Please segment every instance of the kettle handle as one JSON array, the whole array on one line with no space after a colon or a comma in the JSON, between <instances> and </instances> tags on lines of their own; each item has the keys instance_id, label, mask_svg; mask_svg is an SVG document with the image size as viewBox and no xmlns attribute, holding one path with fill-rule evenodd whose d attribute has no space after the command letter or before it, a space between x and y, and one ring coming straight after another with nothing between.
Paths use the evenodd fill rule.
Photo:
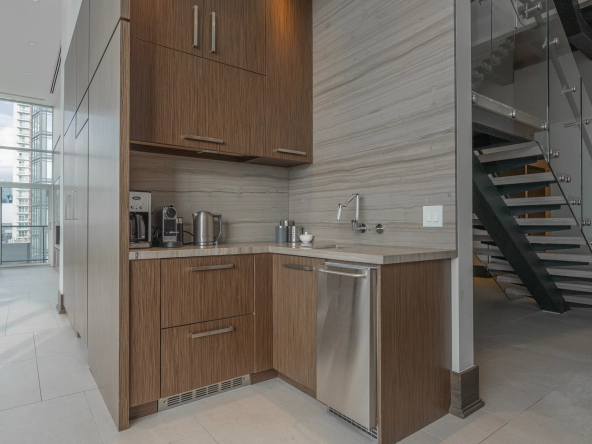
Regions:
<instances>
[{"instance_id":1,"label":"kettle handle","mask_svg":"<svg viewBox=\"0 0 592 444\"><path fill-rule=\"evenodd\" d=\"M218 222L219 230L218 234L215 236L214 240L214 244L217 245L218 244L218 240L222 237L223 232L222 215L213 215L214 218L218 218Z\"/></svg>"}]
</instances>

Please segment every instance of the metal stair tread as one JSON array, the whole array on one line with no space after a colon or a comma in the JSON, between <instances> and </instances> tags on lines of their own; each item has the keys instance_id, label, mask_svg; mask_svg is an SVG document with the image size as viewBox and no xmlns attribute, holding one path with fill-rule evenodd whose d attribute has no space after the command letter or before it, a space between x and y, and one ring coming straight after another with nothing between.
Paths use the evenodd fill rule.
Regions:
<instances>
[{"instance_id":1,"label":"metal stair tread","mask_svg":"<svg viewBox=\"0 0 592 444\"><path fill-rule=\"evenodd\" d=\"M555 183L556 181L553 173L547 172L549 173L526 174L522 175L499 177L492 177L491 179L494 185L498 186L509 185L527 184L534 183Z\"/></svg>"},{"instance_id":2,"label":"metal stair tread","mask_svg":"<svg viewBox=\"0 0 592 444\"><path fill-rule=\"evenodd\" d=\"M521 150L530 148L535 147L541 151L538 144L532 141L516 144L506 145L495 147L490 148L480 149L480 154L486 155L487 154L491 154L504 152Z\"/></svg>"},{"instance_id":3,"label":"metal stair tread","mask_svg":"<svg viewBox=\"0 0 592 444\"><path fill-rule=\"evenodd\" d=\"M538 146L532 146L528 148L507 150L485 154L481 154L477 156L478 160L483 164L494 162L507 161L517 159L536 157L537 158L544 158L543 154Z\"/></svg>"},{"instance_id":4,"label":"metal stair tread","mask_svg":"<svg viewBox=\"0 0 592 444\"><path fill-rule=\"evenodd\" d=\"M581 294L576 296L570 295L563 295L564 299L568 302L588 305L592 305L592 294ZM525 297L532 297L530 293L527 289L523 288L515 287L507 287L505 290L506 294Z\"/></svg>"},{"instance_id":5,"label":"metal stair tread","mask_svg":"<svg viewBox=\"0 0 592 444\"><path fill-rule=\"evenodd\" d=\"M573 219L569 218L518 218L516 220L520 226L564 226L577 226L577 222Z\"/></svg>"},{"instance_id":6,"label":"metal stair tread","mask_svg":"<svg viewBox=\"0 0 592 444\"><path fill-rule=\"evenodd\" d=\"M580 245L582 246L587 245L587 241L585 239L577 237L570 237L548 236L527 236L527 238L531 244L537 244L560 245ZM480 234L473 235L473 242L494 242L490 235L486 235Z\"/></svg>"},{"instance_id":7,"label":"metal stair tread","mask_svg":"<svg viewBox=\"0 0 592 444\"><path fill-rule=\"evenodd\" d=\"M557 288L563 290L583 292L587 292L592 294L592 283L584 282L555 282ZM496 277L497 281L514 284L523 285L522 281L517 275L511 274L505 274Z\"/></svg>"},{"instance_id":8,"label":"metal stair tread","mask_svg":"<svg viewBox=\"0 0 592 444\"><path fill-rule=\"evenodd\" d=\"M550 275L554 276L558 276L578 278L587 278L592 279L592 270L580 269L562 268L550 267L546 269Z\"/></svg>"},{"instance_id":9,"label":"metal stair tread","mask_svg":"<svg viewBox=\"0 0 592 444\"><path fill-rule=\"evenodd\" d=\"M526 206L549 205L566 205L567 203L566 199L562 196L550 196L546 197L542 197L520 198L504 198L505 203L509 207Z\"/></svg>"},{"instance_id":10,"label":"metal stair tread","mask_svg":"<svg viewBox=\"0 0 592 444\"><path fill-rule=\"evenodd\" d=\"M538 252L537 254L541 260L563 261L568 262L588 263L592 263L592 255L565 254L559 253L552 253ZM495 247L492 247L488 249L477 249L477 254L480 255L491 256L504 257L504 256L500 249Z\"/></svg>"}]
</instances>

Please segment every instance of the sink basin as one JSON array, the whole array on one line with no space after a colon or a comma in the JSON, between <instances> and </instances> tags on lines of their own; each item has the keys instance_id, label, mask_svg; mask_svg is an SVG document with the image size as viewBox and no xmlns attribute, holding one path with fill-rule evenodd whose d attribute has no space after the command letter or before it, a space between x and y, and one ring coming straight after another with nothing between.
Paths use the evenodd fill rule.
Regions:
<instances>
[{"instance_id":1,"label":"sink basin","mask_svg":"<svg viewBox=\"0 0 592 444\"><path fill-rule=\"evenodd\" d=\"M350 248L350 246L342 245L314 245L313 244L312 249L339 249Z\"/></svg>"}]
</instances>

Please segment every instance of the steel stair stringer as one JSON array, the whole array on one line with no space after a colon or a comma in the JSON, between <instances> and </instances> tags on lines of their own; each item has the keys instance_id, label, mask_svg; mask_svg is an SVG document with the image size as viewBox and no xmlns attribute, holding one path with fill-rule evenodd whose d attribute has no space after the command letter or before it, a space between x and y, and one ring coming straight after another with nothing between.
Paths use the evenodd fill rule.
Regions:
<instances>
[{"instance_id":1,"label":"steel stair stringer","mask_svg":"<svg viewBox=\"0 0 592 444\"><path fill-rule=\"evenodd\" d=\"M532 246L501 196L499 191L493 183L485 169L473 152L473 210L495 243L522 281L526 288L543 310L552 312L563 313L569 310L569 305L552 279L535 250Z\"/></svg>"}]
</instances>

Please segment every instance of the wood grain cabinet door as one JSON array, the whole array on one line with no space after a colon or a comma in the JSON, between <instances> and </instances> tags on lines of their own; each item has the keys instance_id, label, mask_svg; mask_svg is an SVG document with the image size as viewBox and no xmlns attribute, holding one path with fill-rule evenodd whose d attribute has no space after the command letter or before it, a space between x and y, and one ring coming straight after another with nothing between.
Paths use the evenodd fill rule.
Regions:
<instances>
[{"instance_id":1,"label":"wood grain cabinet door","mask_svg":"<svg viewBox=\"0 0 592 444\"><path fill-rule=\"evenodd\" d=\"M266 54L267 60L266 83L266 118L267 122L266 143L267 157L280 159L295 163L309 163L313 161L312 154L312 0L267 0L267 38Z\"/></svg>"},{"instance_id":2,"label":"wood grain cabinet door","mask_svg":"<svg viewBox=\"0 0 592 444\"><path fill-rule=\"evenodd\" d=\"M266 15L266 0L207 0L207 14L204 18L204 27L206 46L206 56L210 59L222 63L262 74L265 74L265 57L266 35L265 29Z\"/></svg>"},{"instance_id":3,"label":"wood grain cabinet door","mask_svg":"<svg viewBox=\"0 0 592 444\"><path fill-rule=\"evenodd\" d=\"M317 267L325 261L318 259L279 255L274 255L274 292L276 319L275 326L275 351L274 368L290 378L316 392L316 338L317 316Z\"/></svg>"},{"instance_id":4,"label":"wood grain cabinet door","mask_svg":"<svg viewBox=\"0 0 592 444\"><path fill-rule=\"evenodd\" d=\"M264 118L264 76L224 65L138 40L132 39L131 60L131 140L135 143L200 149L260 156L264 144L265 123Z\"/></svg>"},{"instance_id":5,"label":"wood grain cabinet door","mask_svg":"<svg viewBox=\"0 0 592 444\"><path fill-rule=\"evenodd\" d=\"M161 265L162 277L161 281L162 309L161 327L165 328L231 317L246 314L252 314L254 310L254 259L252 255L241 255L239 256L227 256L162 260Z\"/></svg>"},{"instance_id":6,"label":"wood grain cabinet door","mask_svg":"<svg viewBox=\"0 0 592 444\"><path fill-rule=\"evenodd\" d=\"M162 330L161 335L161 376L161 397L167 397L191 390L253 373L254 349L254 322L253 315L247 315L238 317L216 321L184 326Z\"/></svg>"},{"instance_id":7,"label":"wood grain cabinet door","mask_svg":"<svg viewBox=\"0 0 592 444\"><path fill-rule=\"evenodd\" d=\"M198 56L205 56L204 25L204 18L207 14L203 0L131 0L131 36L135 38Z\"/></svg>"}]
</instances>

